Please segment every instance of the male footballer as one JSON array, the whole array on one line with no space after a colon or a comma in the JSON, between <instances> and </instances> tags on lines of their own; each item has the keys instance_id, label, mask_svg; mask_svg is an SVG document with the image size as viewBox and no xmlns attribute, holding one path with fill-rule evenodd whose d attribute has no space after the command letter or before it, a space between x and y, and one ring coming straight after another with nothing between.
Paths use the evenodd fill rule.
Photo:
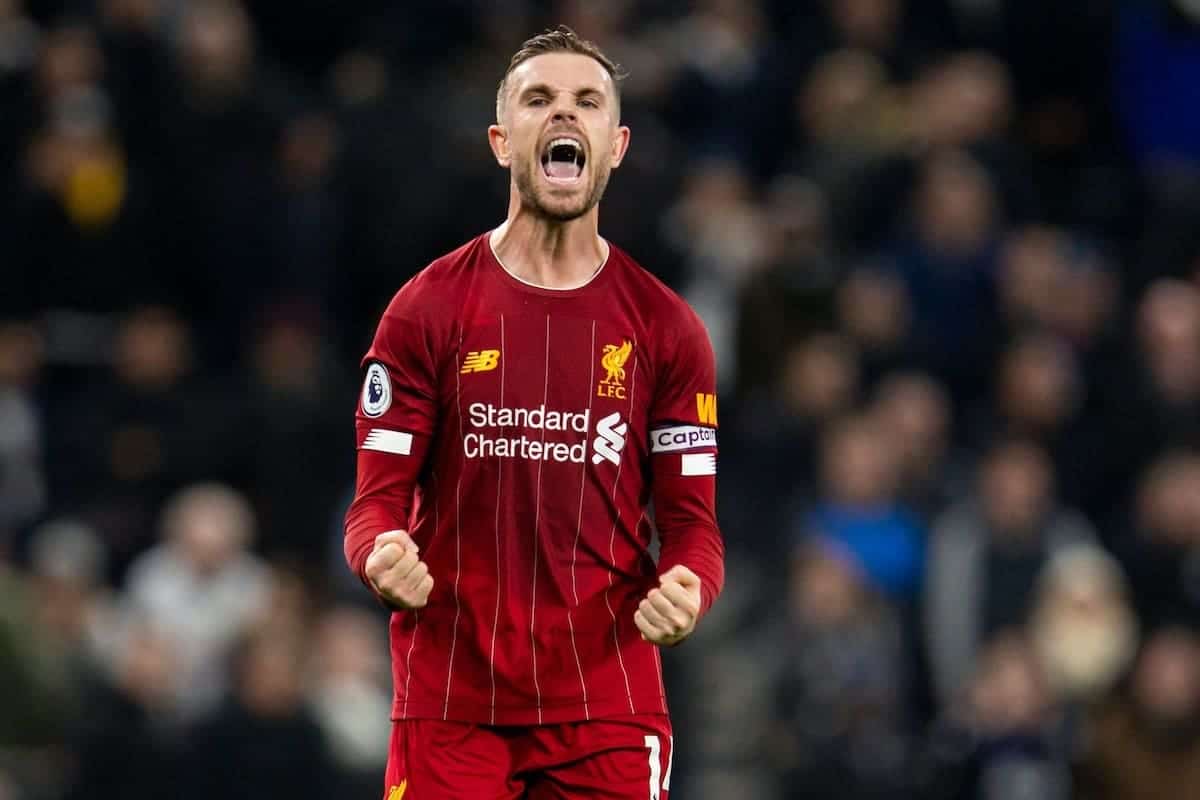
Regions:
<instances>
[{"instance_id":1,"label":"male footballer","mask_svg":"<svg viewBox=\"0 0 1200 800\"><path fill-rule=\"evenodd\" d=\"M384 800L604 798L665 800L670 784L673 745L658 650L688 638L722 589L724 548L714 514L717 411L713 352L703 324L684 301L598 233L598 206L611 174L627 154L631 132L621 124L617 66L594 45L561 28L530 38L513 57L500 85L488 140L496 161L512 175L508 213L503 223L432 263L400 289L384 313L368 354L357 416L358 486L346 519L345 551L350 567L392 612L390 631L395 696ZM650 504L661 545L657 564L651 555Z\"/></svg>"}]
</instances>

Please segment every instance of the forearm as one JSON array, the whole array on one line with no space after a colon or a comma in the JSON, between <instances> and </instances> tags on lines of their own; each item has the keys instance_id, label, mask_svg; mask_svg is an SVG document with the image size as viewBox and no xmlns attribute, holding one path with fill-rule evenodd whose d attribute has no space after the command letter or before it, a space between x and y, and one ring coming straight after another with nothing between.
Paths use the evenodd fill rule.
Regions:
<instances>
[{"instance_id":1,"label":"forearm","mask_svg":"<svg viewBox=\"0 0 1200 800\"><path fill-rule=\"evenodd\" d=\"M664 533L660 526L660 537L662 542L658 571L663 574L675 566L682 565L693 571L701 580L701 601L700 616L704 615L713 604L723 588L724 578L724 543L716 526L695 525L688 527L677 528Z\"/></svg>"},{"instance_id":2,"label":"forearm","mask_svg":"<svg viewBox=\"0 0 1200 800\"><path fill-rule=\"evenodd\" d=\"M356 499L346 514L344 537L344 552L349 569L366 584L365 567L366 561L373 548L375 538L383 532L401 529L407 530L411 501L411 489L408 502L375 498Z\"/></svg>"},{"instance_id":3,"label":"forearm","mask_svg":"<svg viewBox=\"0 0 1200 800\"><path fill-rule=\"evenodd\" d=\"M681 475L679 454L656 455L654 486L655 520L661 544L658 570L661 575L679 564L686 567L701 578L701 615L705 614L722 590L724 581L724 543L716 521L715 508L715 475Z\"/></svg>"},{"instance_id":4,"label":"forearm","mask_svg":"<svg viewBox=\"0 0 1200 800\"><path fill-rule=\"evenodd\" d=\"M362 449L358 450L357 475L355 497L346 514L344 532L344 553L349 569L370 587L365 574L366 561L373 548L375 538L386 531L409 528L414 490L428 445L428 436L414 436L410 453L405 455Z\"/></svg>"}]
</instances>

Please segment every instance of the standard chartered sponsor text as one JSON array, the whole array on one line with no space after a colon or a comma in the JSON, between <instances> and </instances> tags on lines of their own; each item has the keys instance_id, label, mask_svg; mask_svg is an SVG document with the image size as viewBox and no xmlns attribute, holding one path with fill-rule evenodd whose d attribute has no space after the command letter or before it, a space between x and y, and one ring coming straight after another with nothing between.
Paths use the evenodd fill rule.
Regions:
<instances>
[{"instance_id":1,"label":"standard chartered sponsor text","mask_svg":"<svg viewBox=\"0 0 1200 800\"><path fill-rule=\"evenodd\" d=\"M478 433L469 433L464 436L463 442L465 455L469 458L499 457L552 460L558 462L583 463L586 453L586 447L584 441L571 445L560 442L545 442L525 436L517 437L494 438Z\"/></svg>"},{"instance_id":2,"label":"standard chartered sponsor text","mask_svg":"<svg viewBox=\"0 0 1200 800\"><path fill-rule=\"evenodd\" d=\"M548 410L542 405L532 408L517 408L499 407L483 403L472 403L468 409L472 426L477 427L490 427L509 426L561 431L572 430L584 434L588 433L590 411L575 412Z\"/></svg>"},{"instance_id":3,"label":"standard chartered sponsor text","mask_svg":"<svg viewBox=\"0 0 1200 800\"><path fill-rule=\"evenodd\" d=\"M583 463L587 454L586 437L589 430L590 414L587 410L578 412L551 410L542 405L532 408L512 408L493 405L489 403L473 403L467 408L470 425L474 428L503 428L532 429L538 431L575 432L583 437L579 442L543 441L543 435L495 436L483 431L472 431L463 435L464 455L469 458L486 458L491 457L516 458L562 462Z\"/></svg>"}]
</instances>

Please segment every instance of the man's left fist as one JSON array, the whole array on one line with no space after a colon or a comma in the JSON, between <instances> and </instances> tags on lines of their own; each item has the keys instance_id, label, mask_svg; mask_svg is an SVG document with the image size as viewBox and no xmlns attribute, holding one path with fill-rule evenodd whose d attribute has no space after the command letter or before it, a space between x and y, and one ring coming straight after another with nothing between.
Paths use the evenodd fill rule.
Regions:
<instances>
[{"instance_id":1,"label":"man's left fist","mask_svg":"<svg viewBox=\"0 0 1200 800\"><path fill-rule=\"evenodd\" d=\"M695 627L701 606L701 580L695 573L681 565L676 565L659 577L660 588L652 589L642 601L634 615L634 620L644 639L660 646L674 646L691 634Z\"/></svg>"}]
</instances>

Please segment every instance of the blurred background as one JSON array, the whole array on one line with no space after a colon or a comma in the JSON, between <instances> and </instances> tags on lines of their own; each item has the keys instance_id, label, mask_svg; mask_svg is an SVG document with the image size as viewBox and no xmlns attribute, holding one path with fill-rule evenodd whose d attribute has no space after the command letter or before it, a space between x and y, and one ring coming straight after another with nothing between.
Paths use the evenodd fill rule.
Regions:
<instances>
[{"instance_id":1,"label":"blurred background","mask_svg":"<svg viewBox=\"0 0 1200 800\"><path fill-rule=\"evenodd\" d=\"M341 518L352 490L358 361L391 294L425 263L502 220L509 184L484 143L498 79L523 38L560 21L595 39L629 70L622 101L633 144L604 201L601 230L688 298L706 321L718 356L722 410L720 514L729 553L727 591L694 639L665 656L676 731L675 798L893 798L1042 800L1200 797L1200 54L1200 5L1192 0L505 0L292 0L0 0L0 742L0 800L379 797L389 732L386 621L341 561Z\"/></svg>"}]
</instances>

